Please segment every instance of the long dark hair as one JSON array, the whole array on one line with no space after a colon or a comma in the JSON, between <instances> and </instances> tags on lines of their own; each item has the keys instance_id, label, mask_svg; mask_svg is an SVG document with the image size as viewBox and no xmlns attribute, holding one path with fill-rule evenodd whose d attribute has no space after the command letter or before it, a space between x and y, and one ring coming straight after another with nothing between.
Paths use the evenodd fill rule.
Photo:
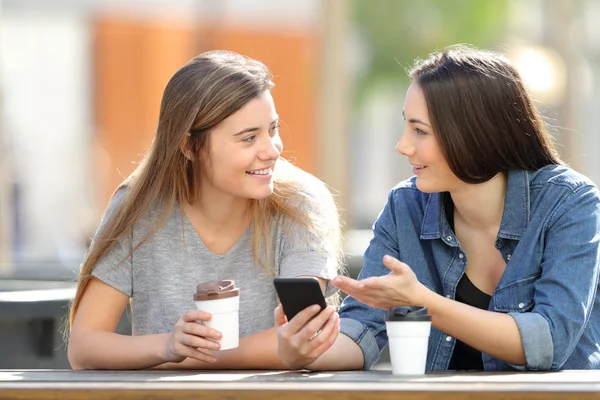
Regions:
<instances>
[{"instance_id":1,"label":"long dark hair","mask_svg":"<svg viewBox=\"0 0 600 400\"><path fill-rule=\"evenodd\" d=\"M455 46L432 54L426 60L418 60L409 72L411 79L422 88L429 112L430 121L450 168L457 177L467 183L483 183L499 173L516 169L535 170L547 165L562 163L539 112L536 108L517 71L504 56L499 53L462 46Z\"/></svg>"}]
</instances>

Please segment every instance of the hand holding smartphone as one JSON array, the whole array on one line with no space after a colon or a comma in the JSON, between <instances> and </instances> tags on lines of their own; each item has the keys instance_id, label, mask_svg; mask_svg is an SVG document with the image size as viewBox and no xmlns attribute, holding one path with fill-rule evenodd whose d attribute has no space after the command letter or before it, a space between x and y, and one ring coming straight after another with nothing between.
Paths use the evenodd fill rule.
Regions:
<instances>
[{"instance_id":1,"label":"hand holding smartphone","mask_svg":"<svg viewBox=\"0 0 600 400\"><path fill-rule=\"evenodd\" d=\"M274 281L275 288L287 319L289 321L298 313L308 307L317 304L323 309L327 307L321 288L317 279L311 278L275 278Z\"/></svg>"}]
</instances>

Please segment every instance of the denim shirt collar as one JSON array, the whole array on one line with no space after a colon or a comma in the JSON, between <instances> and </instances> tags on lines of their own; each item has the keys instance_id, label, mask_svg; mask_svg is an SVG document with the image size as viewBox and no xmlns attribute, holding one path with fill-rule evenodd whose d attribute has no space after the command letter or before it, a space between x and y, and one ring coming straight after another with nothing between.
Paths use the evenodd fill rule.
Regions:
<instances>
[{"instance_id":1,"label":"denim shirt collar","mask_svg":"<svg viewBox=\"0 0 600 400\"><path fill-rule=\"evenodd\" d=\"M498 238L519 240L527 226L530 216L530 177L528 172L523 170L513 170L508 173L507 187L502 218L498 235ZM445 193L435 193L428 196L424 211L424 216L422 225L420 238L426 240L437 239L441 239L447 244L454 247L458 246L458 242L449 224L445 214L443 201Z\"/></svg>"}]
</instances>

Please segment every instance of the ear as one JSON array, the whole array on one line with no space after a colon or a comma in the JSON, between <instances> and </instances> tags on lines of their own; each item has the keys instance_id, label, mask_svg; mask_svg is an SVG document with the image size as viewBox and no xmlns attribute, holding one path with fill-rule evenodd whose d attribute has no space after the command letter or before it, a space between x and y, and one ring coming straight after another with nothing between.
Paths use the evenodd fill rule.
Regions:
<instances>
[{"instance_id":1,"label":"ear","mask_svg":"<svg viewBox=\"0 0 600 400\"><path fill-rule=\"evenodd\" d=\"M180 149L184 156L189 160L193 162L195 160L195 156L190 148L190 143L191 135L188 131L184 136L184 137L182 141Z\"/></svg>"}]
</instances>

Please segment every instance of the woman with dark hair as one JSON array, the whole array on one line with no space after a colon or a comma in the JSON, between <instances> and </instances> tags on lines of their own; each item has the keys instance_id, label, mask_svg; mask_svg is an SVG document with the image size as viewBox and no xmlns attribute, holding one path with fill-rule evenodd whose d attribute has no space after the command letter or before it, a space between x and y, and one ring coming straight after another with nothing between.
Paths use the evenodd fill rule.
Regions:
<instances>
[{"instance_id":1,"label":"woman with dark hair","mask_svg":"<svg viewBox=\"0 0 600 400\"><path fill-rule=\"evenodd\" d=\"M284 367L277 355L273 311L278 304L272 277L314 276L332 300L338 290L327 284L341 266L340 228L337 211L332 195L320 180L280 158L283 146L279 133L279 120L271 93L273 84L269 70L262 63L232 52L214 51L197 56L175 73L167 85L162 99L156 137L149 152L137 169L116 191L82 264L76 295L70 310L69 360L73 368L101 369L182 368L252 369ZM240 289L239 320L239 348L217 352L222 333L200 323L211 318L209 313L196 310L193 297L198 283L233 279ZM115 334L118 321L130 301L133 336ZM323 313L330 316L336 328L339 321L334 307L328 307Z\"/></svg>"},{"instance_id":2,"label":"woman with dark hair","mask_svg":"<svg viewBox=\"0 0 600 400\"><path fill-rule=\"evenodd\" d=\"M412 163L415 176L397 185L389 194L388 202L374 225L374 236L364 256L364 266L357 280L338 276L331 282L349 295L339 311L341 331L332 346L319 345L332 342L332 337L313 337L328 316L318 316L305 326L312 313L308 310L278 329L279 353L288 366L315 369L371 369L388 340L383 317L392 306L426 306L433 320L426 365L427 370L547 370L600 368L600 301L598 297L600 254L600 193L592 181L562 164L541 118L514 67L500 54L463 47L453 47L417 63L410 72L412 80L404 104L405 130L395 149Z\"/></svg>"}]
</instances>

